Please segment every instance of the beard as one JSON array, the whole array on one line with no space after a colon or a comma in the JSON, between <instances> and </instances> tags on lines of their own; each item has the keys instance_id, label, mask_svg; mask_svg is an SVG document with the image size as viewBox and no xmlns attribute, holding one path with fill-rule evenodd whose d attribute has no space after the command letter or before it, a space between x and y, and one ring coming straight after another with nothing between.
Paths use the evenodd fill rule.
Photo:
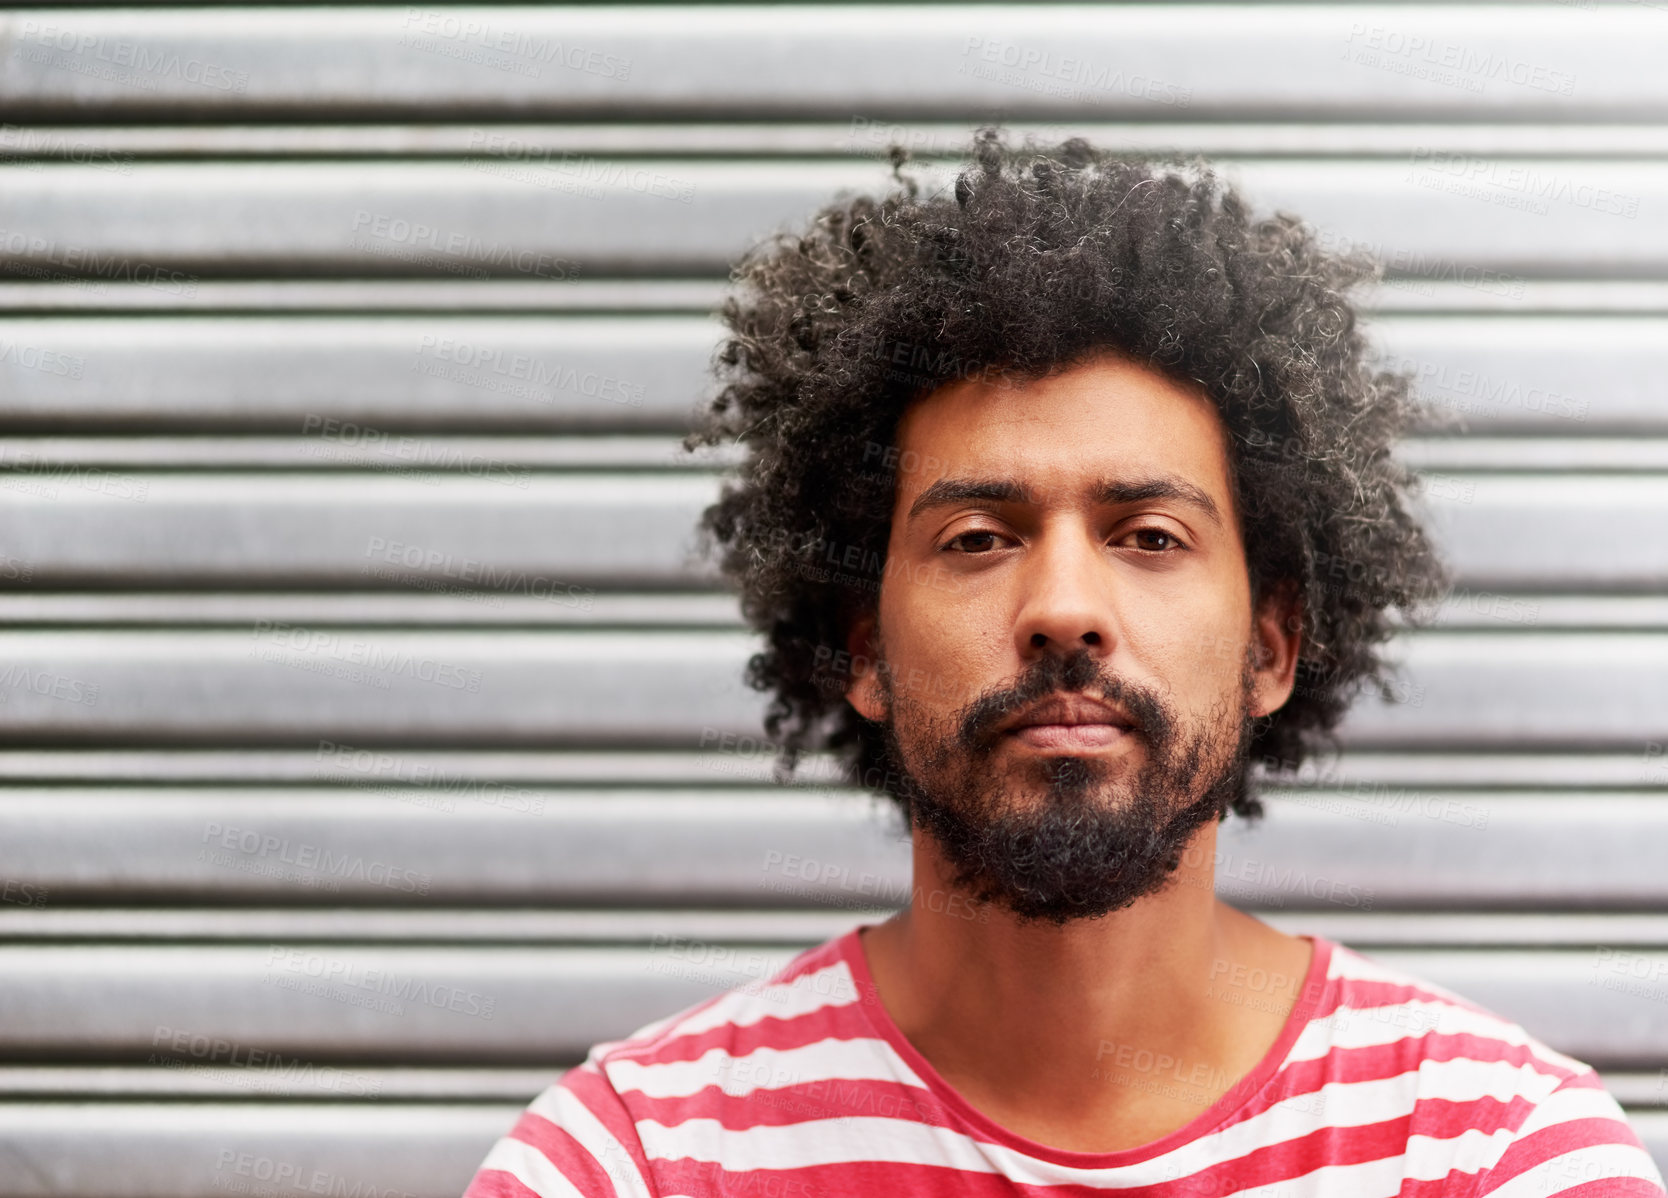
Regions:
<instances>
[{"instance_id":1,"label":"beard","mask_svg":"<svg viewBox=\"0 0 1668 1198\"><path fill-rule=\"evenodd\" d=\"M1158 695L1105 672L1087 649L1066 656L1044 655L1011 686L990 690L938 721L911 702L898 703L887 669L879 672L887 713L882 730L888 768L910 821L933 837L954 874L952 885L1027 920L1049 920L1058 925L1123 909L1164 886L1179 866L1186 845L1207 822L1221 819L1244 790L1254 720L1247 714L1254 675L1247 659L1237 691L1195 728L1185 727ZM1026 751L1010 754L1004 769L995 760L1008 734L996 730L1008 716L1056 692L1079 691L1121 707L1134 725L1124 734L1140 741L1108 756ZM1138 769L1129 750L1145 747Z\"/></svg>"}]
</instances>

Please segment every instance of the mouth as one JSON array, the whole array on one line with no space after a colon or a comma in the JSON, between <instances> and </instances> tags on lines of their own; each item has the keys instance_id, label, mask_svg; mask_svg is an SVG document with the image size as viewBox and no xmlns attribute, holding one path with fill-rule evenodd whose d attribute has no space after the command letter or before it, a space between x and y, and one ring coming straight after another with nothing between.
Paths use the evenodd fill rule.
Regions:
<instances>
[{"instance_id":1,"label":"mouth","mask_svg":"<svg viewBox=\"0 0 1668 1198\"><path fill-rule=\"evenodd\" d=\"M1110 724L1043 724L1026 726L1012 731L1013 738L1033 748L1052 750L1086 750L1102 748L1118 743L1130 735L1130 729Z\"/></svg>"},{"instance_id":2,"label":"mouth","mask_svg":"<svg viewBox=\"0 0 1668 1198\"><path fill-rule=\"evenodd\" d=\"M1014 717L1002 729L1002 734L1032 748L1052 750L1090 750L1116 745L1131 736L1134 730L1134 722L1121 711L1107 704L1081 696L1051 698Z\"/></svg>"}]
</instances>

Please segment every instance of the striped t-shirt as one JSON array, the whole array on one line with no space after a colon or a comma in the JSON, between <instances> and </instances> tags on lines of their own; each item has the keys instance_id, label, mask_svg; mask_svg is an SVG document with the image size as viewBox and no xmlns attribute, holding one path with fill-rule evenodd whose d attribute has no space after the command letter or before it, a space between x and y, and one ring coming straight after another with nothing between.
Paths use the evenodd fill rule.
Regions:
<instances>
[{"instance_id":1,"label":"striped t-shirt","mask_svg":"<svg viewBox=\"0 0 1668 1198\"><path fill-rule=\"evenodd\" d=\"M1067 1152L1015 1135L968 1105L911 1045L878 1000L856 929L805 952L764 982L726 993L591 1051L587 1060L541 1094L485 1159L464 1198L729 1195L751 1198L1050 1195L1135 1191L1147 1198L1481 1197L1664 1198L1662 1178L1615 1100L1588 1065L1550 1048L1500 1016L1317 935L1307 977L1279 1037L1256 1067L1186 1126L1141 1147L1112 1152ZM1187 1083L1137 1059L1122 1063L1152 1072L1154 1086Z\"/></svg>"}]
</instances>

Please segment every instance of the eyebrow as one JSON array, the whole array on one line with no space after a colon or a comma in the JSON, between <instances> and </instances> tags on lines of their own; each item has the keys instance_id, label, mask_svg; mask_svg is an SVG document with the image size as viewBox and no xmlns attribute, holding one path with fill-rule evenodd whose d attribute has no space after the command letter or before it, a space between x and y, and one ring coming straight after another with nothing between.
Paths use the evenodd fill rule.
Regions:
<instances>
[{"instance_id":1,"label":"eyebrow","mask_svg":"<svg viewBox=\"0 0 1668 1198\"><path fill-rule=\"evenodd\" d=\"M1155 499L1166 499L1198 509L1220 529L1224 523L1217 505L1206 492L1193 484L1172 476L1156 476L1138 480L1100 479L1091 488L1091 500L1098 505L1119 506ZM1031 489L1012 479L964 479L945 478L936 481L925 488L912 504L906 517L906 523L929 509L967 502L1036 504L1036 497Z\"/></svg>"}]
</instances>

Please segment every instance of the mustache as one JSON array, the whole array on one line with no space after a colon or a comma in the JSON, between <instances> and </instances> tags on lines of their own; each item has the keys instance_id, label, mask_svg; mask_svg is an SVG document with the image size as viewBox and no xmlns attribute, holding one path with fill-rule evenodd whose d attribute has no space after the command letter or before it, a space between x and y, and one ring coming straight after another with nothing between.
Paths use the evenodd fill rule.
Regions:
<instances>
[{"instance_id":1,"label":"mustache","mask_svg":"<svg viewBox=\"0 0 1668 1198\"><path fill-rule=\"evenodd\" d=\"M1122 706L1129 714L1137 734L1145 736L1155 748L1168 743L1174 733L1176 720L1152 691L1131 684L1107 670L1085 649L1077 649L1067 656L1045 655L1025 670L1012 685L979 696L960 711L957 718L957 743L965 752L987 751L997 738L997 727L1016 711L1059 692L1081 692L1106 702Z\"/></svg>"}]
</instances>

